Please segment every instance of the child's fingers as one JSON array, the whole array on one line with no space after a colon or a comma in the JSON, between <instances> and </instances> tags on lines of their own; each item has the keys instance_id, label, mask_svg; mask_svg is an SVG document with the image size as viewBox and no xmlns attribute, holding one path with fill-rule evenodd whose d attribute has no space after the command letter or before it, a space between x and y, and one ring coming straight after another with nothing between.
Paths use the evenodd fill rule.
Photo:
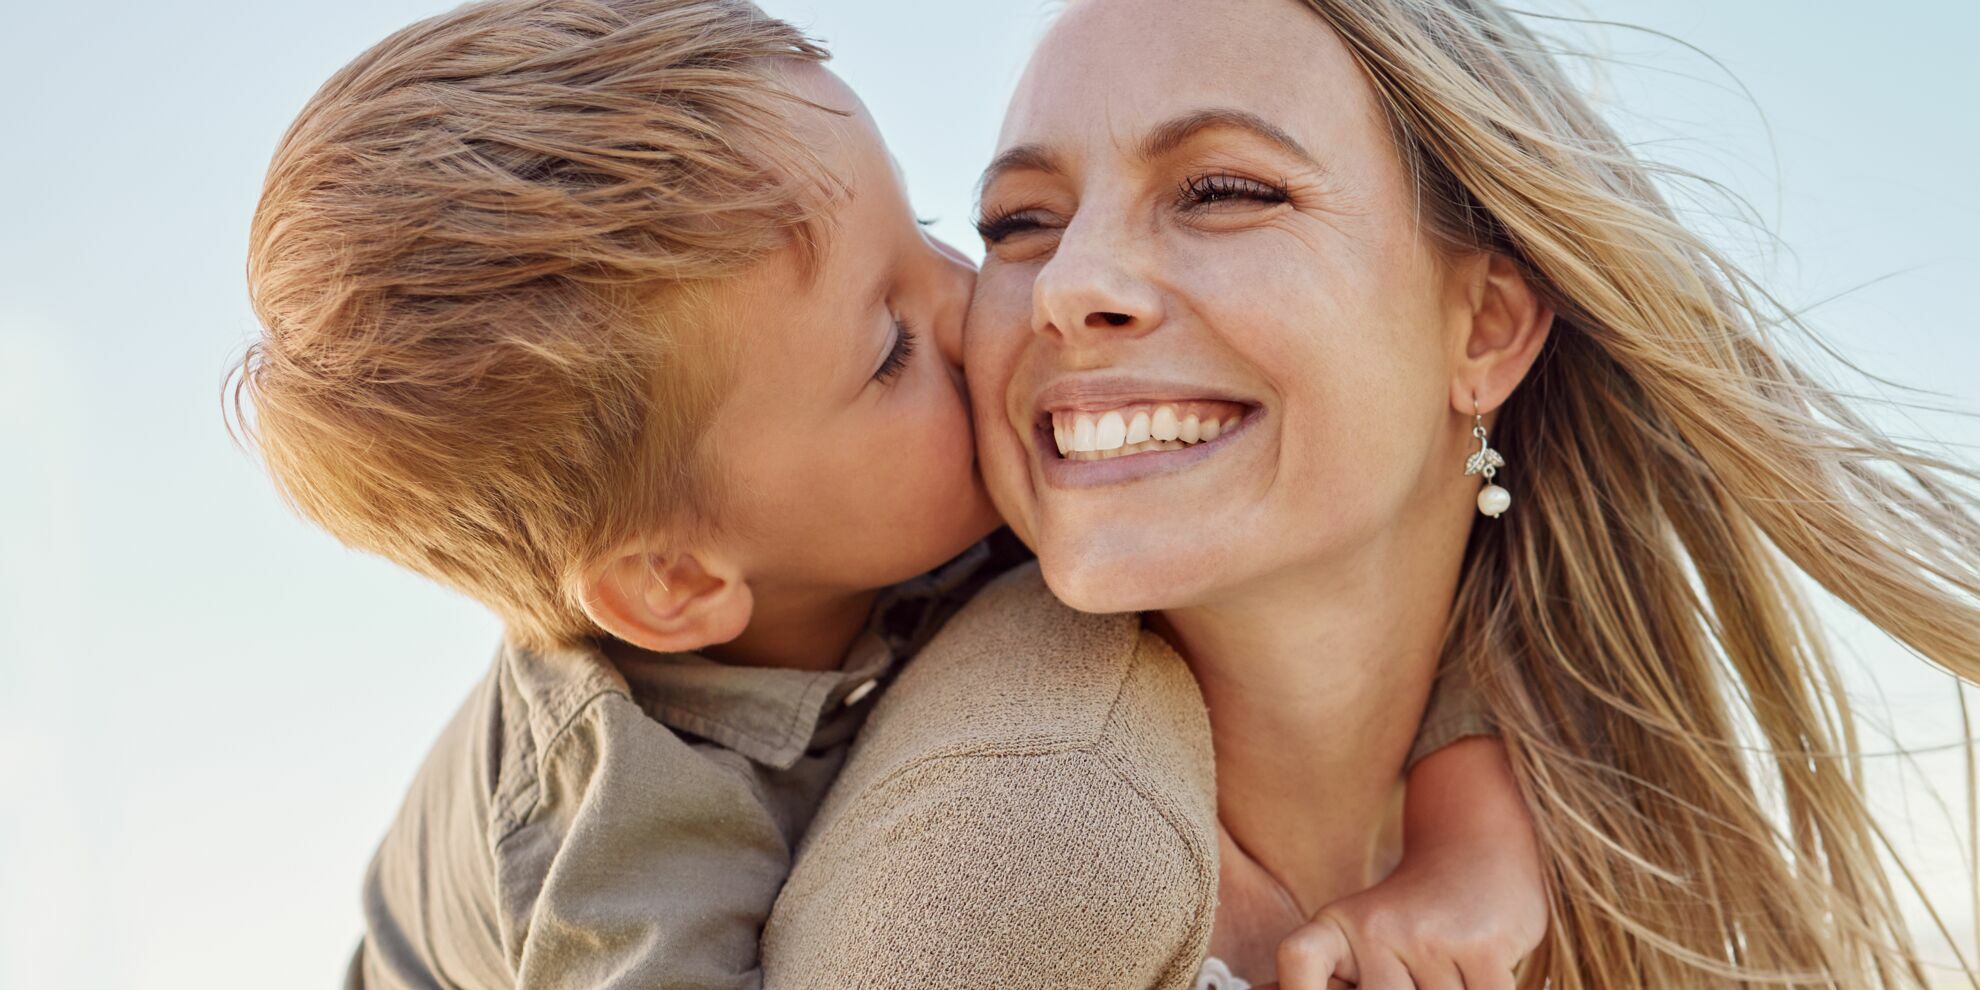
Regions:
<instances>
[{"instance_id":1,"label":"child's fingers","mask_svg":"<svg viewBox=\"0 0 1980 990\"><path fill-rule=\"evenodd\" d=\"M1409 961L1405 964L1413 986L1419 990L1478 990L1466 982L1466 978L1456 961L1446 958L1439 957L1421 961Z\"/></svg>"},{"instance_id":2,"label":"child's fingers","mask_svg":"<svg viewBox=\"0 0 1980 990\"><path fill-rule=\"evenodd\" d=\"M1514 970L1511 966L1501 965L1491 960L1469 960L1459 962L1463 990L1514 990L1517 982Z\"/></svg>"},{"instance_id":3,"label":"child's fingers","mask_svg":"<svg viewBox=\"0 0 1980 990\"><path fill-rule=\"evenodd\" d=\"M1366 954L1366 958L1361 959L1361 979L1355 983L1359 990L1416 990L1417 985L1409 970L1400 957L1391 952L1379 951Z\"/></svg>"},{"instance_id":4,"label":"child's fingers","mask_svg":"<svg viewBox=\"0 0 1980 990\"><path fill-rule=\"evenodd\" d=\"M1333 918L1323 915L1298 929L1280 943L1276 954L1279 982L1282 990L1327 990L1330 978L1336 978L1351 986L1358 984L1359 974L1346 933Z\"/></svg>"}]
</instances>

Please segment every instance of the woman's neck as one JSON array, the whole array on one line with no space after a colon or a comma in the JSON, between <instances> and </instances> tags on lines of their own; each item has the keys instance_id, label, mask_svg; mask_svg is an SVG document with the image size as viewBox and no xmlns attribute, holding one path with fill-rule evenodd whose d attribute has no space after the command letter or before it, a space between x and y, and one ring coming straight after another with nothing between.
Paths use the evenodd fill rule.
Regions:
<instances>
[{"instance_id":1,"label":"woman's neck","mask_svg":"<svg viewBox=\"0 0 1980 990\"><path fill-rule=\"evenodd\" d=\"M1443 632L1455 588L1459 560L1421 562L1419 547L1373 546L1349 567L1334 561L1323 573L1283 574L1215 604L1149 615L1149 626L1172 643L1193 670L1209 710L1215 750L1220 821L1236 845L1286 891L1306 918L1325 903L1368 886L1387 873L1399 853L1402 770L1434 678Z\"/></svg>"}]
</instances>

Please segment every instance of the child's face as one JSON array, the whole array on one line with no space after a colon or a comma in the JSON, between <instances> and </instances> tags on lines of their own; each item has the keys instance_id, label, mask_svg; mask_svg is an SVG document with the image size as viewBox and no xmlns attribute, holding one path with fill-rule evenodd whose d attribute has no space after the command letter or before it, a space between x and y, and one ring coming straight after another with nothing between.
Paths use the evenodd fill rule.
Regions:
<instances>
[{"instance_id":1,"label":"child's face","mask_svg":"<svg viewBox=\"0 0 1980 990\"><path fill-rule=\"evenodd\" d=\"M817 594L878 588L920 574L967 548L999 524L976 469L973 437L960 364L960 329L974 287L975 267L963 256L925 234L910 207L903 183L869 114L848 87L821 67L793 69L793 87L809 100L851 114L841 118L802 108L800 133L845 187L811 277L802 275L794 252L788 250L717 292L718 319L739 335L741 351L735 385L713 425L728 527L760 608L766 592Z\"/></svg>"}]
</instances>

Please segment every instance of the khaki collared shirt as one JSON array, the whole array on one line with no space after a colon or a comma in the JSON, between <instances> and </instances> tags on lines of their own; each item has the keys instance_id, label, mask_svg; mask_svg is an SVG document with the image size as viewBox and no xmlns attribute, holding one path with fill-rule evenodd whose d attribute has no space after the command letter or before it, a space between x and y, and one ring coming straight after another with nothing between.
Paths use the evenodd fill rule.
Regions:
<instances>
[{"instance_id":1,"label":"khaki collared shirt","mask_svg":"<svg viewBox=\"0 0 1980 990\"><path fill-rule=\"evenodd\" d=\"M823 672L729 666L693 654L655 655L615 664L595 648L543 655L506 647L430 752L367 872L364 887L365 936L346 979L349 990L564 988L722 988L759 988L758 939L801 837L842 764L880 683L986 580L1010 563L1008 551L985 542L934 573L882 593L869 624L838 670Z\"/></svg>"}]
</instances>

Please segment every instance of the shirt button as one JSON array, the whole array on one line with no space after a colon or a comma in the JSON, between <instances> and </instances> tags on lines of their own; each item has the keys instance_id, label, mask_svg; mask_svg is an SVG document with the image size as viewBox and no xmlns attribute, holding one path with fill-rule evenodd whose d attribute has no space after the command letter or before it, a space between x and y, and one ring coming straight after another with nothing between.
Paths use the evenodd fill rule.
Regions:
<instances>
[{"instance_id":1,"label":"shirt button","mask_svg":"<svg viewBox=\"0 0 1980 990\"><path fill-rule=\"evenodd\" d=\"M861 683L846 695L843 701L844 707L852 707L870 695L877 686L877 680L870 679Z\"/></svg>"}]
</instances>

